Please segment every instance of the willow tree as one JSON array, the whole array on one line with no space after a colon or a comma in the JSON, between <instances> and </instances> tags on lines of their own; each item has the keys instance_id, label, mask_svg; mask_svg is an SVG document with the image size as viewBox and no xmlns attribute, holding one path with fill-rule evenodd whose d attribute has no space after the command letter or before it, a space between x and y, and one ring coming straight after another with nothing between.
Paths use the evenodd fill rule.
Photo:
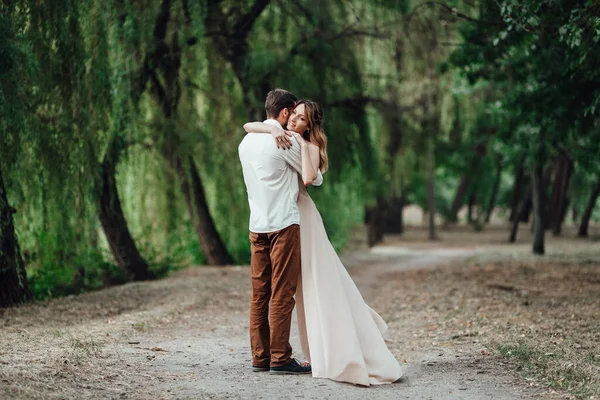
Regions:
<instances>
[{"instance_id":1,"label":"willow tree","mask_svg":"<svg viewBox=\"0 0 600 400\"><path fill-rule=\"evenodd\" d=\"M209 2L205 18L205 45L207 57L207 81L205 88L200 87L211 107L205 112L210 138L207 171L218 171L219 175L210 179L214 182L218 181L220 188L236 196L219 199L219 209L237 209L235 203L246 204L245 194L237 161L237 146L241 138L241 125L249 119L264 119L264 97L272 87L284 87L302 97L309 97L325 105L325 126L329 139L331 172L327 176L328 185L314 192L316 202L325 206L343 190L353 192L352 204L348 204L349 211L337 208L324 213L324 219L337 243L338 236L344 236L350 221L357 222L362 218L354 210L358 193L363 191L356 180L359 170L368 171L372 164L368 159L372 152L364 102L355 107L343 107L344 100L364 97L359 60L353 46L359 37L377 33L358 25L352 8L345 2L339 1L314 3L306 2L284 3L258 0L251 3L233 0ZM247 210L244 218L231 221L239 230L247 230ZM353 185L345 179L354 174ZM220 89L226 86L232 89L223 93ZM231 212L222 216L230 220ZM303 12L298 19L298 10Z\"/></svg>"},{"instance_id":2,"label":"willow tree","mask_svg":"<svg viewBox=\"0 0 600 400\"><path fill-rule=\"evenodd\" d=\"M0 287L0 308L16 305L31 300L32 294L30 289L18 240L16 235L13 215L17 210L10 205L4 179L2 163L7 161L11 164L15 162L15 151L20 145L19 131L27 124L26 113L26 105L20 96L21 90L19 79L27 80L28 76L19 66L19 61L27 56L20 51L22 44L17 22L11 20L7 9L2 9L0 15L0 110L3 116L0 122Z\"/></svg>"},{"instance_id":3,"label":"willow tree","mask_svg":"<svg viewBox=\"0 0 600 400\"><path fill-rule=\"evenodd\" d=\"M56 68L68 64L65 74L57 78L57 83L64 93L65 100L62 106L66 115L73 115L74 130L88 151L84 153L92 178L91 191L94 195L99 218L114 259L127 280L144 280L154 278L148 264L141 255L130 233L121 205L115 178L116 169L126 136L135 125L128 103L130 85L127 74L128 66L124 56L126 36L124 26L129 20L120 18L115 8L104 2L73 3L59 1L48 3L48 9L31 7L34 22L33 27L42 38L38 45L49 61L54 63ZM58 42L64 42L64 46L55 51L47 37L42 36L49 33L56 35ZM69 23L61 24L61 19L66 19ZM48 12L56 18L47 18Z\"/></svg>"},{"instance_id":4,"label":"willow tree","mask_svg":"<svg viewBox=\"0 0 600 400\"><path fill-rule=\"evenodd\" d=\"M208 2L205 19L206 33L211 40L215 44L215 48L231 66L241 86L244 101L248 107L248 114L251 120L259 120L264 113L260 106L265 95L271 88L264 76L258 78L251 73L252 67L250 60L251 53L249 43L249 37L257 20L271 2L270 0L256 0L250 4L244 1L226 1L219 0Z\"/></svg>"},{"instance_id":5,"label":"willow tree","mask_svg":"<svg viewBox=\"0 0 600 400\"><path fill-rule=\"evenodd\" d=\"M391 23L386 29L379 29L376 20L356 17L363 12L342 1L320 2L269 2L257 16L258 7L266 3L258 1L253 4L231 1L220 1L212 5L207 16L207 33L212 47L220 60L210 59L213 77L221 73L221 78L211 78L215 88L218 82L227 82L231 73L237 81L232 93L241 93L242 101L229 105L232 110L244 110L244 117L235 116L240 126L248 119L262 119L264 115L263 104L266 93L273 87L283 87L302 97L308 97L323 104L325 111L325 127L329 140L330 170L327 174L326 185L311 194L323 212L324 221L335 242L342 242L351 225L362 224L366 200L371 205L375 190L379 186L376 155L368 111L371 106L379 107L388 103L377 90L370 92L368 87L373 81L364 68L365 57L363 39L370 38L383 42L390 38L395 28ZM214 118L211 128L220 137L232 128L223 125L223 118ZM341 200L347 204L346 208L332 207ZM391 7L387 10L395 14L402 12ZM235 4L240 4L240 8L230 9ZM379 4L373 8L383 7Z\"/></svg>"},{"instance_id":6,"label":"willow tree","mask_svg":"<svg viewBox=\"0 0 600 400\"><path fill-rule=\"evenodd\" d=\"M77 2L54 0L41 4L36 2L4 3L1 14L11 22L10 39L18 42L10 56L2 59L11 62L18 73L12 81L3 82L3 96L10 107L5 113L11 125L7 135L2 135L7 164L3 170L6 184L23 211L17 216L23 244L35 269L32 285L41 297L77 292L83 289L83 282L100 273L94 269L104 264L99 255L97 231L98 214L104 220L121 211L109 201L101 214L97 211L107 197L104 183L111 180L105 173L98 174L102 169L101 160L112 137L109 132L119 131L112 122L118 121L114 98L120 94L110 78L119 67L110 63L109 34L112 18L110 5L105 2ZM107 231L107 238L125 278L145 279L151 276L147 264L140 256L130 236L129 248L120 243L114 247L111 232ZM125 224L119 235L129 234ZM131 247L138 257L131 257ZM5 90L10 82L13 90ZM113 198L119 198L115 191Z\"/></svg>"},{"instance_id":7,"label":"willow tree","mask_svg":"<svg viewBox=\"0 0 600 400\"><path fill-rule=\"evenodd\" d=\"M184 57L191 57L202 37L202 9L187 1L162 0L153 18L135 16L144 11L141 6L138 11L132 7L123 10L143 29L151 28L145 43L140 40L133 42L138 70L133 73L134 85L132 89L132 97L137 104L143 96L149 96L155 106L151 111L157 118L156 123L162 128L151 133L151 137L159 152L175 173L185 200L188 212L207 262L211 265L225 265L233 263L233 259L226 247L217 229L209 208L202 179L198 169L187 132L178 132L178 122L183 117L178 114L182 97L182 87L188 78L182 67L185 63ZM143 23L148 20L153 21L151 26Z\"/></svg>"}]
</instances>

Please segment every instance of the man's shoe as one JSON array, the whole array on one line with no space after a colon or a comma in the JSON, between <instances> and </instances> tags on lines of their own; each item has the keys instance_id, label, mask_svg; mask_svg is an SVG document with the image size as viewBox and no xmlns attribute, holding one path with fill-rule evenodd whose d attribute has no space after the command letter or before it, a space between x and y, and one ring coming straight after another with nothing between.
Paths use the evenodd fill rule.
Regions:
<instances>
[{"instance_id":1,"label":"man's shoe","mask_svg":"<svg viewBox=\"0 0 600 400\"><path fill-rule=\"evenodd\" d=\"M300 363L296 359L292 359L289 363L283 366L270 367L270 374L278 375L289 374L308 374L312 372L310 365L304 365Z\"/></svg>"},{"instance_id":2,"label":"man's shoe","mask_svg":"<svg viewBox=\"0 0 600 400\"><path fill-rule=\"evenodd\" d=\"M270 370L269 366L258 366L252 365L252 371L255 372L265 372Z\"/></svg>"}]
</instances>

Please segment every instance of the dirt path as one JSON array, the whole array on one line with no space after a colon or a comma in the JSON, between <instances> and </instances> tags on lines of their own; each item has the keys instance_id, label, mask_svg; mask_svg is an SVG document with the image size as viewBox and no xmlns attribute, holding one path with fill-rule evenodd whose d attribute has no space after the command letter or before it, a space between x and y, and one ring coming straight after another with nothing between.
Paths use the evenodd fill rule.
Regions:
<instances>
[{"instance_id":1,"label":"dirt path","mask_svg":"<svg viewBox=\"0 0 600 400\"><path fill-rule=\"evenodd\" d=\"M402 271L431 268L475 254L473 249L408 250L396 247L381 247L368 252L347 255L344 260L367 302L389 322L388 346L404 367L404 377L399 383L379 387L363 388L305 376L271 376L267 373L251 373L247 328L249 286L248 271L245 267L211 268L190 268L162 281L132 284L87 294L5 311L0 320L0 398L49 398L264 399L287 398L324 399L524 399L537 397L541 392L524 383L522 379L510 372L476 340L449 342L430 333L426 324L420 318L402 319L402 307L390 300ZM298 339L293 335L291 344L299 351Z\"/></svg>"}]
</instances>

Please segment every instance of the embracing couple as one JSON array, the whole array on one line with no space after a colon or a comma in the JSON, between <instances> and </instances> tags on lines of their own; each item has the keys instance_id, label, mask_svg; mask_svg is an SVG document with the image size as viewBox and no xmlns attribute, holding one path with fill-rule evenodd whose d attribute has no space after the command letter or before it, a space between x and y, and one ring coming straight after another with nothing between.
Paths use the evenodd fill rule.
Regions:
<instances>
[{"instance_id":1,"label":"embracing couple","mask_svg":"<svg viewBox=\"0 0 600 400\"><path fill-rule=\"evenodd\" d=\"M267 121L246 123L243 128L248 132L238 148L250 207L251 275L252 289L250 309L250 335L253 371L268 371L272 374L303 374L366 386L376 384L392 383L402 376L400 365L388 349L382 336L387 327L381 317L366 304L328 239L321 217L307 190L307 185L321 186L328 163L321 105L309 100L298 100L293 94L281 89L273 89L267 96L265 104ZM299 336L303 353L309 362L301 363L292 357L292 348L289 342L292 316L296 304Z\"/></svg>"}]
</instances>

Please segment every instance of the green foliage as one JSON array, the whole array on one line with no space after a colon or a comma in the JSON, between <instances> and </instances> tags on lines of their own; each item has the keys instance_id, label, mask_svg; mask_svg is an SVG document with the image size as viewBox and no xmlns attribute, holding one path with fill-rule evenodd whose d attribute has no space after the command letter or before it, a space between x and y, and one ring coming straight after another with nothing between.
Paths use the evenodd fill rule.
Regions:
<instances>
[{"instance_id":1,"label":"green foliage","mask_svg":"<svg viewBox=\"0 0 600 400\"><path fill-rule=\"evenodd\" d=\"M55 264L55 260L65 260L64 255L53 255L45 250L46 259L41 264L31 264L28 273L30 277L30 283L34 299L39 300L81 293L86 291L95 290L107 286L124 283L125 280L117 266L105 261L107 255L97 249L90 248L87 252L74 255L64 264Z\"/></svg>"},{"instance_id":2,"label":"green foliage","mask_svg":"<svg viewBox=\"0 0 600 400\"><path fill-rule=\"evenodd\" d=\"M330 241L337 251L341 251L346 243L351 237L353 227L360 225L363 221L364 199L364 195L359 185L349 185L344 182L360 182L362 175L362 171L357 168L344 170L343 175L344 179L341 183L329 182L329 177L327 172L324 176L325 182L324 186L317 188L310 188L309 190L318 210L327 210L320 212L324 224Z\"/></svg>"},{"instance_id":3,"label":"green foliage","mask_svg":"<svg viewBox=\"0 0 600 400\"><path fill-rule=\"evenodd\" d=\"M0 26L2 44L2 107L12 119L3 119L2 162L7 169L10 199L18 207L17 226L37 299L76 293L123 280L109 256L109 248L98 224L98 175L103 157L108 156L117 164L117 184L129 227L140 251L158 276L185 265L205 263L177 180L161 155L161 145L173 142L180 153L193 155L199 165L210 210L231 254L240 264L249 262L247 201L236 153L250 100L261 104L263 93L253 98L245 96L232 65L211 47L211 38L203 38L207 5L200 2L174 2L170 8L170 18L186 22L167 24L167 38L178 33L184 51L179 81L183 88L175 119L167 121L147 90L137 87L137 73L144 65L144 54L157 50L154 38L157 17L162 10L157 2L76 2L57 0L40 5L31 1L22 7L4 6ZM249 40L247 79L253 85L283 86L300 94L324 102L363 94L359 61L353 50L354 41L344 33L355 18L354 11L341 1L329 6L315 7L299 27L288 23L272 24L272 16L293 12L294 5L274 5L266 9L253 28ZM327 187L314 195L319 206L333 211L322 213L335 246L341 249L353 224L362 222L362 192L363 172L375 165L365 113L327 107L326 128L330 137L331 169L327 176ZM231 12L235 2L222 2L225 12ZM277 49L299 49L293 56ZM265 46L267 35L279 40ZM222 87L234 87L231 93L222 93ZM336 206L340 201L348 205L347 210ZM306 32L309 40L296 47L303 39ZM322 38L337 38L325 44ZM383 1L381 8L394 6Z\"/></svg>"},{"instance_id":4,"label":"green foliage","mask_svg":"<svg viewBox=\"0 0 600 400\"><path fill-rule=\"evenodd\" d=\"M577 166L572 192L575 209L582 209L597 170L600 132L598 125L600 34L599 6L591 1L575 5L565 0L483 1L475 8L460 0L446 4L392 0L351 3L341 0L322 2L271 2L254 19L251 4L240 0L201 2L29 0L3 3L0 14L0 155L11 203L17 208L16 225L37 298L76 293L121 281L98 220L99 179L103 158L116 164L116 181L127 224L140 251L159 277L184 266L205 263L179 180L165 155L171 152L196 162L215 227L238 265L249 263L247 228L249 211L237 151L247 119L262 119L263 98L272 87L281 87L324 104L330 163L323 187L310 189L335 248L342 249L354 226L363 222L365 205L373 205L376 198L405 195L409 203L427 205L426 148L431 140L435 146L436 210L447 218L461 177L469 167L477 205L487 207L499 158L504 166L497 204L505 207L511 200L512 167L527 153L528 165L542 162L559 151L567 151ZM458 14L481 22L460 20Z\"/></svg>"},{"instance_id":5,"label":"green foliage","mask_svg":"<svg viewBox=\"0 0 600 400\"><path fill-rule=\"evenodd\" d=\"M600 82L600 72L594 67L599 61L600 47L596 30L596 22L600 12L597 4L589 2L576 5L568 1L540 0L528 0L525 5L520 1L507 0L500 2L483 2L480 18L487 23L466 24L461 28L466 44L452 54L451 61L459 66L472 83L481 78L493 82L502 98L501 108L503 125L512 126L512 132L506 132L501 138L526 149L533 149L541 137L545 148L531 153L530 162L535 163L543 162L539 157L554 150L566 150L578 159L590 160L600 153L597 145L600 130L595 122L598 116L596 106L600 98L600 93L597 89ZM591 162L587 162L587 168L594 168Z\"/></svg>"}]
</instances>

